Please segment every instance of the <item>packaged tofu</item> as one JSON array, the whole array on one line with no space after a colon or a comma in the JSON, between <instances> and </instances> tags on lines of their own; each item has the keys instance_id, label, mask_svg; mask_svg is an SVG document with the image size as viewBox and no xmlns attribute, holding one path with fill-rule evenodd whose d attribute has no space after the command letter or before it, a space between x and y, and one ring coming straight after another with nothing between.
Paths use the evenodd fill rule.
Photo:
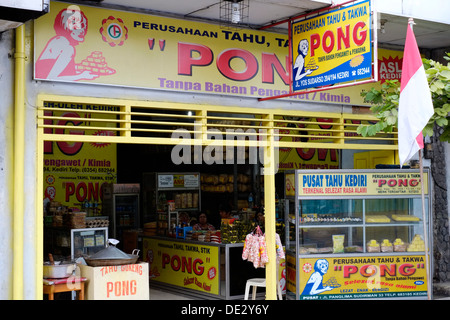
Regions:
<instances>
[{"instance_id":1,"label":"packaged tofu","mask_svg":"<svg viewBox=\"0 0 450 320\"><path fill-rule=\"evenodd\" d=\"M393 246L391 242L387 239L383 239L382 243L381 244L381 252L393 252Z\"/></svg>"},{"instance_id":2,"label":"packaged tofu","mask_svg":"<svg viewBox=\"0 0 450 320\"><path fill-rule=\"evenodd\" d=\"M380 252L380 245L376 240L372 239L367 244L367 252L371 253L374 252Z\"/></svg>"},{"instance_id":3,"label":"packaged tofu","mask_svg":"<svg viewBox=\"0 0 450 320\"><path fill-rule=\"evenodd\" d=\"M407 248L407 244L403 242L403 240L399 238L398 238L394 240L393 246L394 252L405 252Z\"/></svg>"},{"instance_id":4,"label":"packaged tofu","mask_svg":"<svg viewBox=\"0 0 450 320\"><path fill-rule=\"evenodd\" d=\"M332 236L333 242L333 253L343 253L344 251L344 245L345 235L334 235Z\"/></svg>"}]
</instances>

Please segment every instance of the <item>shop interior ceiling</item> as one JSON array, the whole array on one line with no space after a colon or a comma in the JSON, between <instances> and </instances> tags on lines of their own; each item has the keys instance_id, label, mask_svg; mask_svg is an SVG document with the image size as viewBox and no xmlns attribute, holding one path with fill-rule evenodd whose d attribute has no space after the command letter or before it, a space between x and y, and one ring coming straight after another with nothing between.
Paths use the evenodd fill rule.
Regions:
<instances>
[{"instance_id":1,"label":"shop interior ceiling","mask_svg":"<svg viewBox=\"0 0 450 320\"><path fill-rule=\"evenodd\" d=\"M152 14L165 15L177 18L192 19L214 23L220 23L220 3L226 0L197 0L193 1L165 0L126 0L126 7L123 0L111 0L81 1L70 1L68 2L89 3L98 3L102 6L120 9L143 11ZM256 29L329 6L336 2L331 0L248 0L248 27ZM415 19L416 24L414 30L419 47L425 49L450 48L450 25L422 20ZM378 42L380 46L404 46L408 17L381 13L378 15L379 27L383 26L384 32L378 32ZM268 29L270 31L288 33L288 22Z\"/></svg>"}]
</instances>

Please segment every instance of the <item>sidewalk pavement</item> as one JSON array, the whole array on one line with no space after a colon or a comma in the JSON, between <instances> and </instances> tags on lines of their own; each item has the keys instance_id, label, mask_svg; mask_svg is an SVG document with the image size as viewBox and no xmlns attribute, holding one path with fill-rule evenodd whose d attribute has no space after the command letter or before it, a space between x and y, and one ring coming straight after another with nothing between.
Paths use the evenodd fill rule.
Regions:
<instances>
[{"instance_id":1,"label":"sidewalk pavement","mask_svg":"<svg viewBox=\"0 0 450 320\"><path fill-rule=\"evenodd\" d=\"M163 289L157 288L150 286L150 300L193 300L194 298L173 292L168 291ZM433 300L450 300L450 282L444 282L442 283L433 283Z\"/></svg>"}]
</instances>

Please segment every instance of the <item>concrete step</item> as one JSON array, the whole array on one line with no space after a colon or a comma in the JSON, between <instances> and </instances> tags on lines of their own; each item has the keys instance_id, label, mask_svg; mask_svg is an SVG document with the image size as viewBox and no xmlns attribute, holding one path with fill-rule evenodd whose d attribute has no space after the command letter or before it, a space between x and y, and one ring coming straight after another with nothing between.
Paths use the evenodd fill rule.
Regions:
<instances>
[{"instance_id":1,"label":"concrete step","mask_svg":"<svg viewBox=\"0 0 450 320\"><path fill-rule=\"evenodd\" d=\"M443 282L439 283L435 282L433 284L433 296L436 298L449 298L450 300L450 282Z\"/></svg>"}]
</instances>

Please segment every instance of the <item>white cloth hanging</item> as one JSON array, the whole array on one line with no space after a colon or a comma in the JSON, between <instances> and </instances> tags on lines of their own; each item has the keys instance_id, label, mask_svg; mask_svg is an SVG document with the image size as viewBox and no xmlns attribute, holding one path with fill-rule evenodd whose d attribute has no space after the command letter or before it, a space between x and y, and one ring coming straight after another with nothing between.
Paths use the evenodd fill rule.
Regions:
<instances>
[{"instance_id":1,"label":"white cloth hanging","mask_svg":"<svg viewBox=\"0 0 450 320\"><path fill-rule=\"evenodd\" d=\"M242 255L242 259L253 263L254 268L264 268L269 261L267 253L267 247L266 243L265 234L261 230L259 226L257 226L254 231L246 236ZM281 240L278 234L276 234L275 237L276 246L277 264L280 259L284 259L285 255L281 241Z\"/></svg>"},{"instance_id":2,"label":"white cloth hanging","mask_svg":"<svg viewBox=\"0 0 450 320\"><path fill-rule=\"evenodd\" d=\"M266 249L266 245L265 236L262 232L258 225L255 230L251 233L247 235L245 239L243 252L242 255L243 260L248 260L246 261L252 262L255 268L261 267L264 268L266 263L268 263L268 258Z\"/></svg>"}]
</instances>

